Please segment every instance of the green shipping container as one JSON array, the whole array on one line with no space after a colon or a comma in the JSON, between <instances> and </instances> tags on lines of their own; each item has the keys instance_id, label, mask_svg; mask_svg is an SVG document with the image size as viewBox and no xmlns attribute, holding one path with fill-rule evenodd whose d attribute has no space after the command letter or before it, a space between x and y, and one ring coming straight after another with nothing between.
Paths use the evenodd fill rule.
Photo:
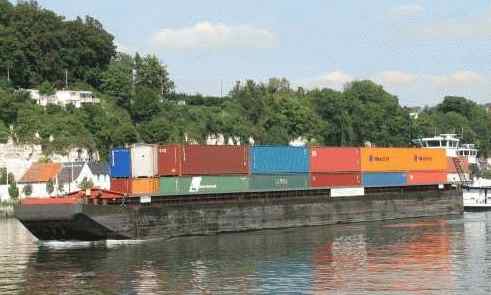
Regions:
<instances>
[{"instance_id":1,"label":"green shipping container","mask_svg":"<svg viewBox=\"0 0 491 295\"><path fill-rule=\"evenodd\" d=\"M263 175L250 175L250 190L271 190L304 189L309 189L309 173L301 174Z\"/></svg>"},{"instance_id":2,"label":"green shipping container","mask_svg":"<svg viewBox=\"0 0 491 295\"><path fill-rule=\"evenodd\" d=\"M160 177L160 193L163 195L181 194L204 193L213 193L236 192L246 191L249 190L249 176L197 176L195 177Z\"/></svg>"}]
</instances>

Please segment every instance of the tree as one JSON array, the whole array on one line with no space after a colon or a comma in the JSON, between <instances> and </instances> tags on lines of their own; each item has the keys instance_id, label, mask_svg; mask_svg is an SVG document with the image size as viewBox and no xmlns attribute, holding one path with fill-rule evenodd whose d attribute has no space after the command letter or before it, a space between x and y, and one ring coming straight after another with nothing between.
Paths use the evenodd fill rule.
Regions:
<instances>
[{"instance_id":1,"label":"tree","mask_svg":"<svg viewBox=\"0 0 491 295\"><path fill-rule=\"evenodd\" d=\"M49 195L51 195L54 191L55 187L54 184L55 186L53 179L49 179L47 183L46 184L46 190Z\"/></svg>"},{"instance_id":2,"label":"tree","mask_svg":"<svg viewBox=\"0 0 491 295\"><path fill-rule=\"evenodd\" d=\"M113 58L106 71L102 73L102 77L101 79L102 83L101 88L105 93L114 97L119 105L128 110L130 109L130 97L132 93L133 85L133 80L134 60L132 56L122 53L117 53L117 55Z\"/></svg>"},{"instance_id":3,"label":"tree","mask_svg":"<svg viewBox=\"0 0 491 295\"><path fill-rule=\"evenodd\" d=\"M28 184L24 186L22 192L23 190L24 195L28 197L32 195L32 185L30 184Z\"/></svg>"},{"instance_id":4,"label":"tree","mask_svg":"<svg viewBox=\"0 0 491 295\"><path fill-rule=\"evenodd\" d=\"M55 94L56 92L54 85L46 81L44 81L39 87L39 94L45 96L50 96Z\"/></svg>"},{"instance_id":5,"label":"tree","mask_svg":"<svg viewBox=\"0 0 491 295\"><path fill-rule=\"evenodd\" d=\"M145 87L138 87L135 94L134 98L132 100L131 109L131 113L134 121L137 123L150 120L152 117L160 111L160 99L159 95L157 91L153 89Z\"/></svg>"},{"instance_id":6,"label":"tree","mask_svg":"<svg viewBox=\"0 0 491 295\"><path fill-rule=\"evenodd\" d=\"M17 200L19 196L19 190L15 181L11 181L13 182L9 182L9 186L8 190L10 198L14 200Z\"/></svg>"},{"instance_id":7,"label":"tree","mask_svg":"<svg viewBox=\"0 0 491 295\"><path fill-rule=\"evenodd\" d=\"M7 168L0 168L0 185L4 185L7 184L8 177L7 174Z\"/></svg>"},{"instance_id":8,"label":"tree","mask_svg":"<svg viewBox=\"0 0 491 295\"><path fill-rule=\"evenodd\" d=\"M93 183L92 179L88 179L87 177L84 177L80 184L80 188L81 190L85 190L90 189L94 187L94 183Z\"/></svg>"},{"instance_id":9,"label":"tree","mask_svg":"<svg viewBox=\"0 0 491 295\"><path fill-rule=\"evenodd\" d=\"M168 71L166 66L161 64L159 60L156 56L152 55L148 55L140 59L135 57L136 69L136 86L141 87L157 90L160 95L165 96L169 94L174 88L174 83L169 77Z\"/></svg>"}]
</instances>

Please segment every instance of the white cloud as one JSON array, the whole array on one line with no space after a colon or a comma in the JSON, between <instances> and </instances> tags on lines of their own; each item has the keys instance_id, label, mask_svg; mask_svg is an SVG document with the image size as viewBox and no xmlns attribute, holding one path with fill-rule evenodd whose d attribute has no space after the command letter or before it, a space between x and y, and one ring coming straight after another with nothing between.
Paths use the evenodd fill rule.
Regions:
<instances>
[{"instance_id":1,"label":"white cloud","mask_svg":"<svg viewBox=\"0 0 491 295\"><path fill-rule=\"evenodd\" d=\"M350 75L341 71L332 71L334 72L329 72L317 78L312 81L307 83L308 88L330 88L334 89L341 90L345 84L350 82L355 79Z\"/></svg>"},{"instance_id":2,"label":"white cloud","mask_svg":"<svg viewBox=\"0 0 491 295\"><path fill-rule=\"evenodd\" d=\"M419 16L423 14L425 10L424 9L421 5L417 4L409 4L405 5L402 5L394 8L389 11L390 16L401 17L415 17Z\"/></svg>"},{"instance_id":3,"label":"white cloud","mask_svg":"<svg viewBox=\"0 0 491 295\"><path fill-rule=\"evenodd\" d=\"M383 85L393 86L414 84L413 83L417 81L418 76L414 74L398 71L391 70L389 71L384 71L378 74L376 80L380 81Z\"/></svg>"},{"instance_id":4,"label":"white cloud","mask_svg":"<svg viewBox=\"0 0 491 295\"><path fill-rule=\"evenodd\" d=\"M278 40L276 35L267 29L259 28L249 25L243 25L231 26L221 23L201 22L189 27L175 28L165 28L154 34L153 38L153 42L157 47L167 49L209 49L238 48L271 48L277 46Z\"/></svg>"},{"instance_id":5,"label":"white cloud","mask_svg":"<svg viewBox=\"0 0 491 295\"><path fill-rule=\"evenodd\" d=\"M449 75L432 76L428 76L432 83L435 87L450 88L468 87L480 84L485 81L484 77L477 73L472 71L458 71L454 73Z\"/></svg>"},{"instance_id":6,"label":"white cloud","mask_svg":"<svg viewBox=\"0 0 491 295\"><path fill-rule=\"evenodd\" d=\"M469 39L478 39L489 40L491 37L491 8L487 12L480 15L476 15L471 17L456 19L451 19L443 21L435 22L413 28L409 31L415 36L433 40L436 39L450 39L454 40Z\"/></svg>"}]
</instances>

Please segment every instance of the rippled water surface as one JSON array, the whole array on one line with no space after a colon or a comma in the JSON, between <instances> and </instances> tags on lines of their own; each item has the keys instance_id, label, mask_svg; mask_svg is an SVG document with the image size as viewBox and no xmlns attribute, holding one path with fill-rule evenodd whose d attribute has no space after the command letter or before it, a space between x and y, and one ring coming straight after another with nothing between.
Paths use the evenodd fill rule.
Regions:
<instances>
[{"instance_id":1,"label":"rippled water surface","mask_svg":"<svg viewBox=\"0 0 491 295\"><path fill-rule=\"evenodd\" d=\"M491 239L487 239L487 231L491 229L491 213L466 213L463 217L408 220L376 223L314 227L174 239L170 241L84 243L38 242L15 220L0 221L0 294L290 294L491 294Z\"/></svg>"}]
</instances>

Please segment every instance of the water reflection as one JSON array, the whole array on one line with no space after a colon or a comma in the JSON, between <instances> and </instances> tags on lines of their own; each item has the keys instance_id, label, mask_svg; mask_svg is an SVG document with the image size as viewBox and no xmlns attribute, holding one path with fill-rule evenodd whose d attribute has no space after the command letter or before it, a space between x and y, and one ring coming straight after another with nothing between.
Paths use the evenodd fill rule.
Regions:
<instances>
[{"instance_id":1,"label":"water reflection","mask_svg":"<svg viewBox=\"0 0 491 295\"><path fill-rule=\"evenodd\" d=\"M8 236L2 243L4 247L0 248L0 294L15 291L26 294L282 294L450 294L487 292L490 288L487 229L490 225L486 215L473 215L468 218L448 219L444 218L380 223L346 225L244 233L202 237L181 238L169 241L152 241L134 244L112 243L61 245L50 243L37 245L18 223L0 223L1 230L7 230Z\"/></svg>"}]
</instances>

